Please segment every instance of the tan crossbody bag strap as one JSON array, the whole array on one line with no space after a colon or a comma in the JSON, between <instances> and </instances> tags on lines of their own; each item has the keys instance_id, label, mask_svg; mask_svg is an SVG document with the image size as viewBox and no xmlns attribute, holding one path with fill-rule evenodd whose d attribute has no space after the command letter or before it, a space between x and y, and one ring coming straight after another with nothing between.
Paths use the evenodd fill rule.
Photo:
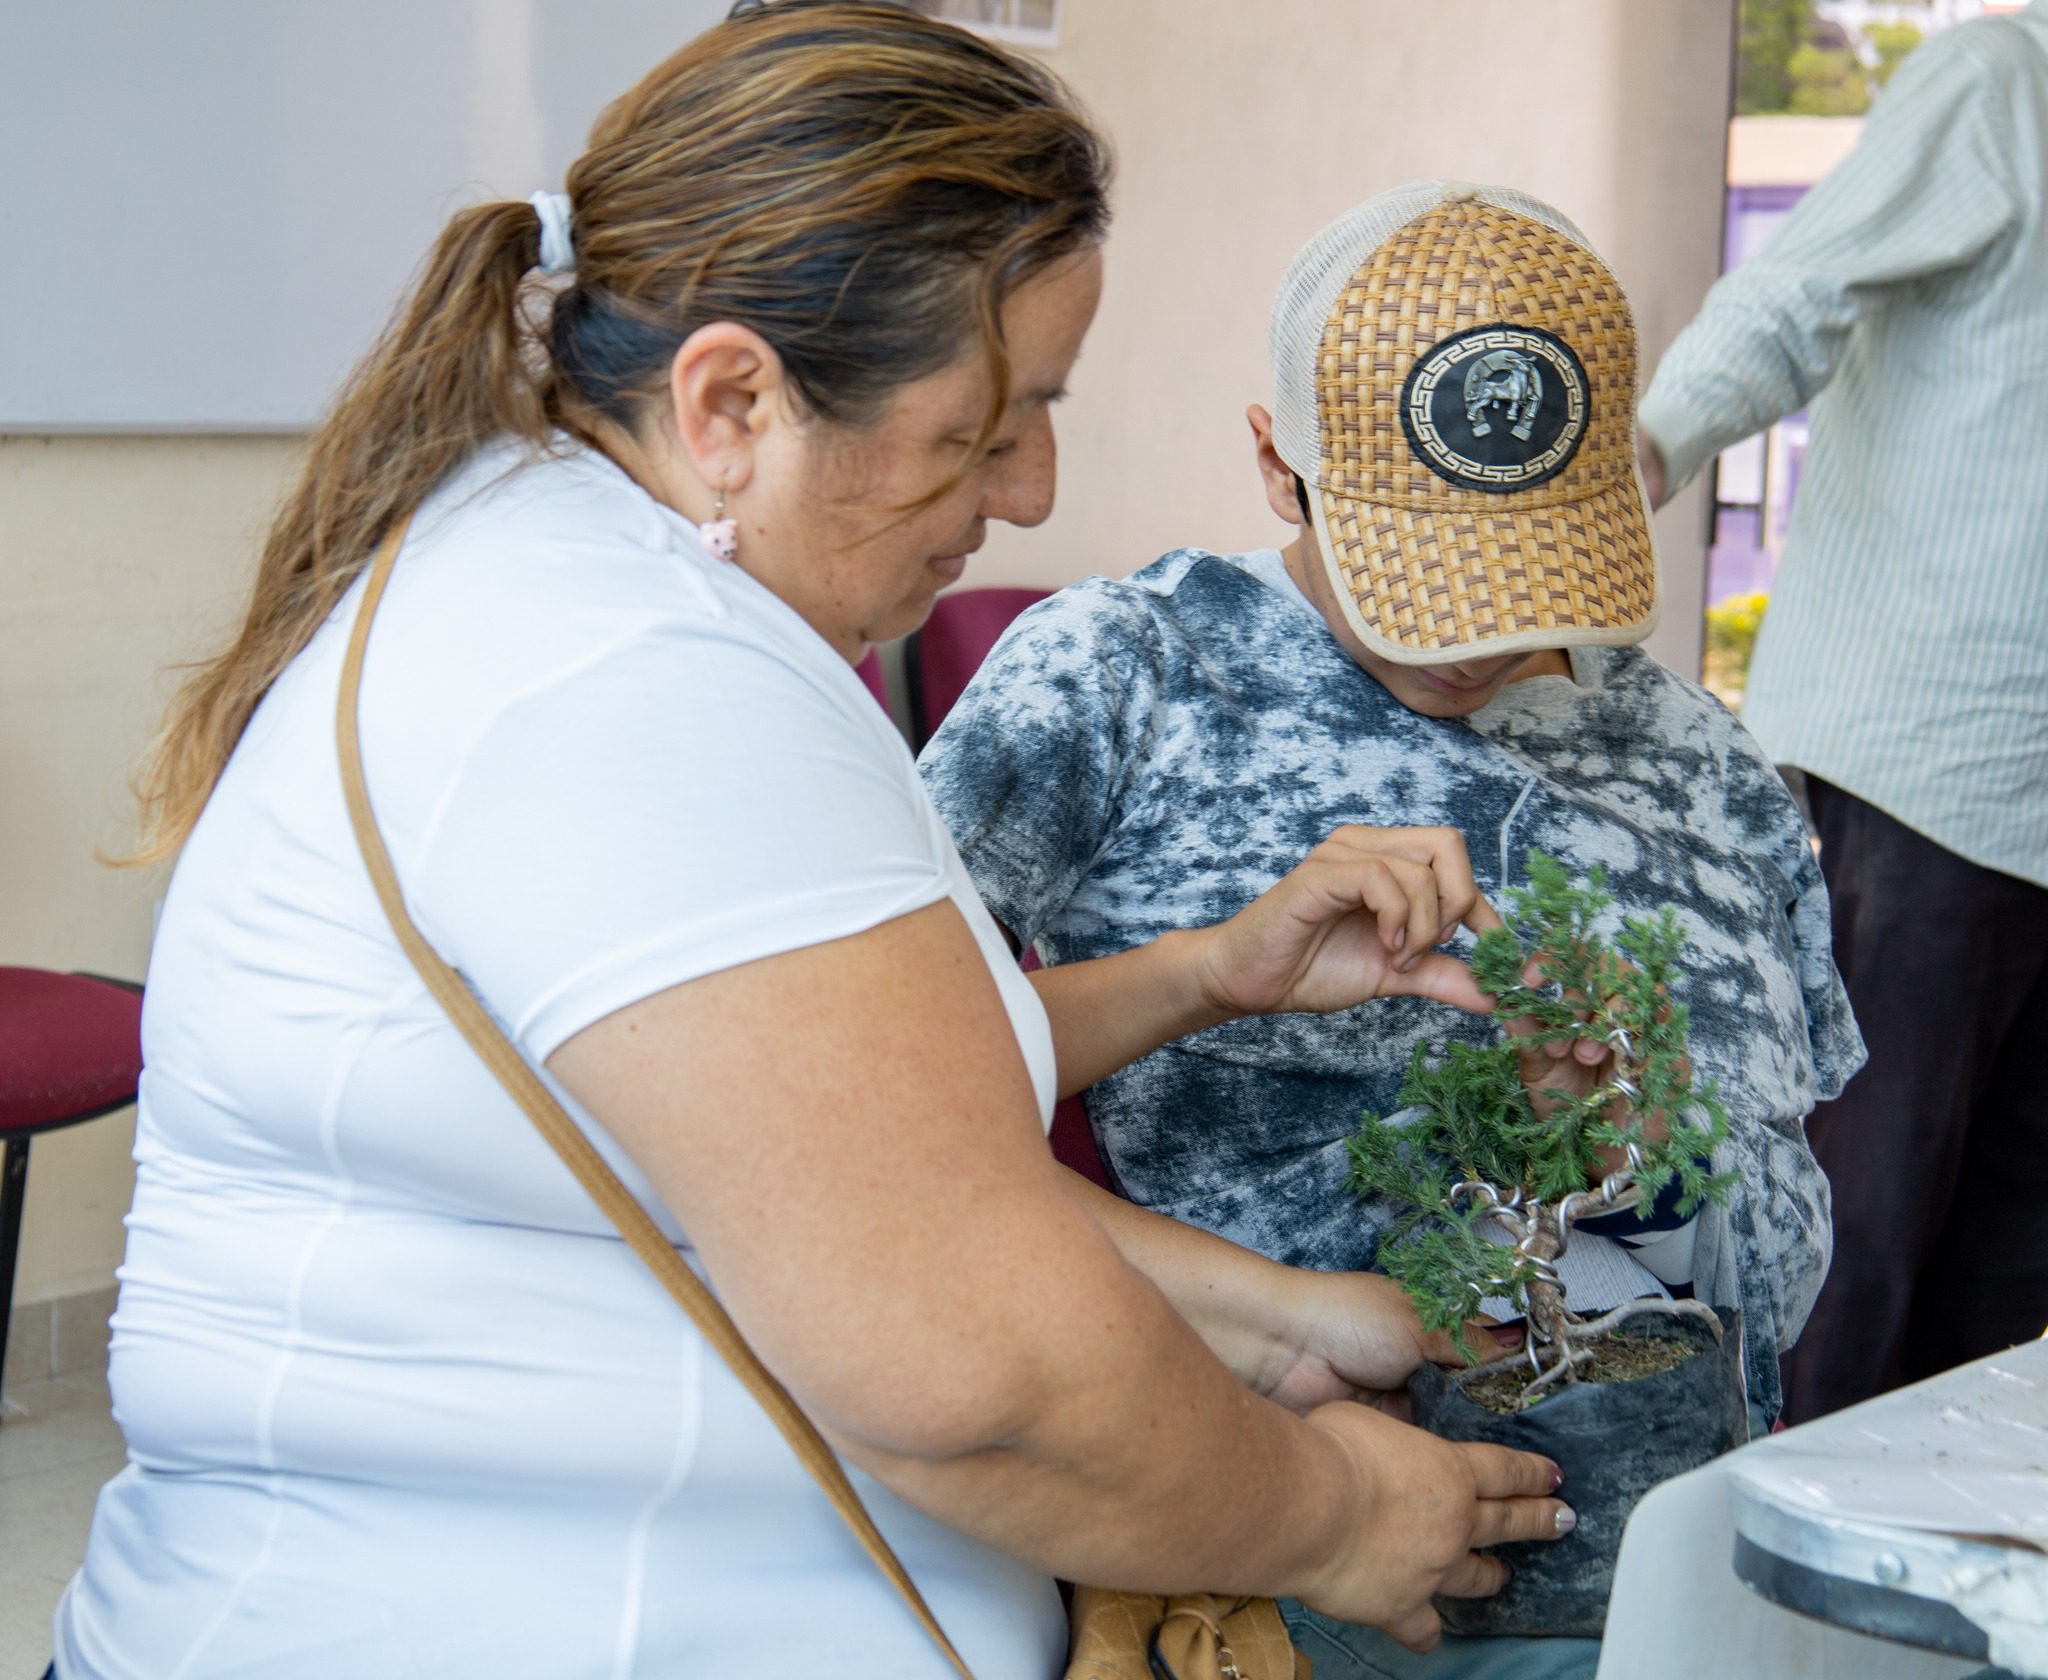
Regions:
<instances>
[{"instance_id":1,"label":"tan crossbody bag strap","mask_svg":"<svg viewBox=\"0 0 2048 1680\"><path fill-rule=\"evenodd\" d=\"M358 695L370 628L408 526L409 516L379 545L343 664L336 722L342 780L350 821L378 898L405 953L463 1036L623 1236L759 1403L882 1572L895 1587L963 1680L973 1677L908 1573L873 1522L842 1466L798 1404L757 1358L726 1311L676 1251L453 970L443 961L412 922L371 808L362 767L358 729Z\"/></svg>"}]
</instances>

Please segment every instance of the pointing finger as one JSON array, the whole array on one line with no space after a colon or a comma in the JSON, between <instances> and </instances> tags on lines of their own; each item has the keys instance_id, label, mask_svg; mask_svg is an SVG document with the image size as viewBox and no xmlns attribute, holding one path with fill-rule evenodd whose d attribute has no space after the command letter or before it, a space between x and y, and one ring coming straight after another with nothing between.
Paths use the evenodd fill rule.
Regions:
<instances>
[{"instance_id":1,"label":"pointing finger","mask_svg":"<svg viewBox=\"0 0 2048 1680\"><path fill-rule=\"evenodd\" d=\"M1562 1485L1562 1470L1548 1458L1491 1443L1458 1443L1458 1449L1473 1477L1478 1498L1496 1500L1550 1495Z\"/></svg>"},{"instance_id":2,"label":"pointing finger","mask_svg":"<svg viewBox=\"0 0 2048 1680\"><path fill-rule=\"evenodd\" d=\"M1565 1502L1552 1498L1519 1498L1503 1500L1484 1500L1479 1503L1470 1542L1478 1548L1509 1542L1555 1541L1576 1528L1577 1516Z\"/></svg>"},{"instance_id":3,"label":"pointing finger","mask_svg":"<svg viewBox=\"0 0 2048 1680\"><path fill-rule=\"evenodd\" d=\"M1460 919L1462 924L1477 935L1505 925L1503 919L1491 903L1482 896L1475 896L1471 906Z\"/></svg>"},{"instance_id":4,"label":"pointing finger","mask_svg":"<svg viewBox=\"0 0 2048 1680\"><path fill-rule=\"evenodd\" d=\"M1382 982L1382 995L1423 997L1481 1015L1490 1013L1493 999L1480 989L1470 970L1463 962L1447 953L1433 951L1424 954L1407 970L1392 969Z\"/></svg>"}]
</instances>

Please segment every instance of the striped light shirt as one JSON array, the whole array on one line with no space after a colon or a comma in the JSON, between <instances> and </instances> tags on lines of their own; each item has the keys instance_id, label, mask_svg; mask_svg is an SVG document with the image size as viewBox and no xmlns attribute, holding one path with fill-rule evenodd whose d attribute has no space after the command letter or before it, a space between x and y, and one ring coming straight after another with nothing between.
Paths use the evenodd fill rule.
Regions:
<instances>
[{"instance_id":1,"label":"striped light shirt","mask_svg":"<svg viewBox=\"0 0 2048 1680\"><path fill-rule=\"evenodd\" d=\"M1676 489L1721 449L1811 402L1811 442L1778 576L1747 684L1743 719L1773 758L1843 787L1970 861L2048 886L2048 234L2044 234L2044 168L2048 168L2048 0L2020 13L1961 25L1914 51L1877 103L1856 149L1797 205L1764 251L1721 280L1658 368L1640 415Z\"/></svg>"}]
</instances>

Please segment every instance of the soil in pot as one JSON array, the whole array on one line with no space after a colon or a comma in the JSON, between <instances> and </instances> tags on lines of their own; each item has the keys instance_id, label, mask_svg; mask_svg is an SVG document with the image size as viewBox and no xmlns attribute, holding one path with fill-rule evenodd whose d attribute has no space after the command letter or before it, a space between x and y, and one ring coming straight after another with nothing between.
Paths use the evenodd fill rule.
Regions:
<instances>
[{"instance_id":1,"label":"soil in pot","mask_svg":"<svg viewBox=\"0 0 2048 1680\"><path fill-rule=\"evenodd\" d=\"M1640 1380L1674 1368L1702 1351L1692 1340L1655 1335L1629 1330L1591 1345L1592 1362L1581 1369L1581 1380L1599 1385ZM1517 1358L1491 1374L1464 1383L1463 1392L1469 1398L1499 1414L1512 1415L1520 1409L1518 1402L1533 1376L1525 1360ZM1554 1387L1532 1402L1536 1406L1563 1390Z\"/></svg>"},{"instance_id":2,"label":"soil in pot","mask_svg":"<svg viewBox=\"0 0 2048 1680\"><path fill-rule=\"evenodd\" d=\"M1709 1328L1693 1320L1648 1316L1630 1322L1621 1357L1639 1358L1626 1342L1677 1343L1694 1351L1666 1369L1619 1382L1577 1382L1519 1413L1502 1414L1457 1388L1454 1373L1426 1365L1410 1383L1414 1422L1445 1439L1488 1441L1551 1457L1565 1472L1561 1496L1578 1515L1576 1530L1558 1542L1513 1544L1496 1548L1515 1573L1507 1588L1493 1599L1437 1599L1446 1632L1467 1635L1598 1637L1602 1630L1623 1528L1644 1493L1666 1479L1698 1467L1747 1439L1747 1412L1740 1358L1740 1313L1722 1308L1724 1335L1717 1345ZM1483 1381L1526 1387L1529 1367L1522 1363L1519 1378L1502 1371Z\"/></svg>"}]
</instances>

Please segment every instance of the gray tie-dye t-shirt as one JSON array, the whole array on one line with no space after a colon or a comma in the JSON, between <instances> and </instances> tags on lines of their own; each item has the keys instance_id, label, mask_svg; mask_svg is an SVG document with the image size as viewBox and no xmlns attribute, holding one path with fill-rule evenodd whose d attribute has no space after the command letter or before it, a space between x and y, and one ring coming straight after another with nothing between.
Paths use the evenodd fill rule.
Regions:
<instances>
[{"instance_id":1,"label":"gray tie-dye t-shirt","mask_svg":"<svg viewBox=\"0 0 2048 1680\"><path fill-rule=\"evenodd\" d=\"M1407 710L1346 654L1270 552L1235 557L1180 550L1121 582L1090 578L1031 609L1007 633L925 752L921 769L989 908L1048 964L1091 959L1236 914L1341 824L1451 826L1465 835L1480 889L1498 904L1535 847L1581 871L1602 864L1617 902L1608 919L1673 904L1687 929L1686 969L1696 1071L1719 1082L1733 1125L1723 1169L1741 1173L1730 1206L1700 1215L1692 1276L1700 1297L1744 1307L1754 1396L1776 1409L1776 1354L1802 1327L1831 1252L1827 1186L1805 1143L1802 1118L1861 1065L1863 1048L1831 958L1827 897L1794 803L1750 738L1718 702L1636 650L1573 650L1574 675L1523 679L1469 720L1435 720ZM1387 1211L1344 1191L1345 1140L1366 1112L1391 1113L1415 1044L1488 1039L1494 1024L1441 1004L1394 998L1335 1014L1242 1019L1183 1039L1119 1071L1088 1092L1088 1111L1106 1162L1131 1199L1292 1264L1335 1270L1370 1266Z\"/></svg>"}]
</instances>

